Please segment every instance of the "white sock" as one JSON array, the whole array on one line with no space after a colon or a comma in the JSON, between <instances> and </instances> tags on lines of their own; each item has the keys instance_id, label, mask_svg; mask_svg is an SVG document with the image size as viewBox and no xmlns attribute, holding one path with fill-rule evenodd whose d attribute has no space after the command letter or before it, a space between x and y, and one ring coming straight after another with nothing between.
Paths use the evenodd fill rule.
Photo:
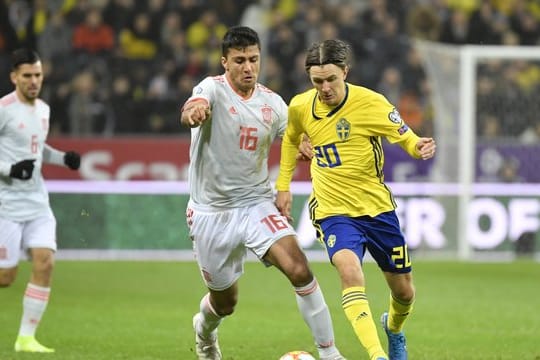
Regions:
<instances>
[{"instance_id":1,"label":"white sock","mask_svg":"<svg viewBox=\"0 0 540 360\"><path fill-rule=\"evenodd\" d=\"M212 333L220 324L223 318L218 315L211 305L209 297L209 292L201 299L200 306L200 313L202 314L201 321L198 325L197 333L204 338L208 338Z\"/></svg>"},{"instance_id":2,"label":"white sock","mask_svg":"<svg viewBox=\"0 0 540 360\"><path fill-rule=\"evenodd\" d=\"M329 310L319 286L315 278L312 282L305 286L301 287L295 287L296 298L299 309L305 321L310 328L318 349L320 357L326 357L340 353L335 346L333 328L332 322Z\"/></svg>"},{"instance_id":3,"label":"white sock","mask_svg":"<svg viewBox=\"0 0 540 360\"><path fill-rule=\"evenodd\" d=\"M41 287L30 283L28 283L23 299L23 312L19 332L19 336L34 336L37 328L47 306L50 292L50 288Z\"/></svg>"}]
</instances>

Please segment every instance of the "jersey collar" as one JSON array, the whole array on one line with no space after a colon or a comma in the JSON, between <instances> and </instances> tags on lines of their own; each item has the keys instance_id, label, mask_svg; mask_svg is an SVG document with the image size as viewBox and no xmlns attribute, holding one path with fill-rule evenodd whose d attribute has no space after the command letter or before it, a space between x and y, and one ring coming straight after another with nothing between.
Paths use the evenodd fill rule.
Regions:
<instances>
[{"instance_id":1,"label":"jersey collar","mask_svg":"<svg viewBox=\"0 0 540 360\"><path fill-rule=\"evenodd\" d=\"M330 111L326 116L327 117L333 116L336 113L343 107L346 102L348 98L349 90L348 84L346 82L345 84L345 94L344 98L340 104L339 104ZM318 98L318 92L316 92L312 103L312 116L317 120L321 120L322 118L316 115L315 110L316 103Z\"/></svg>"}]
</instances>

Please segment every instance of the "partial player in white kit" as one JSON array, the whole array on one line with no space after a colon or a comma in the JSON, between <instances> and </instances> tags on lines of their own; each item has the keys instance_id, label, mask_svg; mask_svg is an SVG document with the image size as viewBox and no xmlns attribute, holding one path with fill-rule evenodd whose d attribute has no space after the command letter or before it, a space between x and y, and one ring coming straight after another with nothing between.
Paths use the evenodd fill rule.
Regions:
<instances>
[{"instance_id":1,"label":"partial player in white kit","mask_svg":"<svg viewBox=\"0 0 540 360\"><path fill-rule=\"evenodd\" d=\"M15 345L15 351L28 352L53 352L54 350L40 344L35 338L35 332L48 304L56 243L56 221L49 204L48 195L41 172L42 162L65 166L75 170L80 166L80 155L74 151L64 152L55 149L45 143L48 134L50 109L48 105L38 98L43 79L42 65L38 55L30 49L18 49L12 53L12 68L10 76L16 90L0 98L0 287L6 287L12 284L16 277L18 264L23 251L27 251L32 263L32 273L23 298L23 312L18 335Z\"/></svg>"},{"instance_id":2,"label":"partial player in white kit","mask_svg":"<svg viewBox=\"0 0 540 360\"><path fill-rule=\"evenodd\" d=\"M196 352L199 359L210 360L222 359L217 337L217 329L224 317L232 314L237 303L238 291L237 281L243 273L247 250L252 251L266 266L274 265L288 278L295 290L298 307L311 331L321 359L344 360L335 345L331 317L320 288L297 241L294 230L274 205L272 188L269 178L267 162L271 145L275 138L283 135L287 122L287 107L281 97L257 82L260 65L260 44L257 32L247 27L231 27L223 37L221 62L225 70L223 75L206 78L193 89L193 94L182 107L181 124L191 127L190 168L189 172L190 198L187 210L187 219L196 257L204 280L209 290L200 303L200 311L192 318L196 337Z\"/></svg>"}]
</instances>

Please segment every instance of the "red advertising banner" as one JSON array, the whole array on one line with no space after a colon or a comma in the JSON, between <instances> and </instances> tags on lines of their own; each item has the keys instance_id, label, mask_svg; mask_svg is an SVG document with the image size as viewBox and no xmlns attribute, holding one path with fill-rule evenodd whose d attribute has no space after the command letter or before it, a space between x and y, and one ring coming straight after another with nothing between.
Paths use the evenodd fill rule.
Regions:
<instances>
[{"instance_id":1,"label":"red advertising banner","mask_svg":"<svg viewBox=\"0 0 540 360\"><path fill-rule=\"evenodd\" d=\"M128 138L49 138L48 143L52 146L62 151L73 150L80 152L82 156L81 167L79 172L72 171L66 168L52 165L44 165L43 172L45 179L122 180L187 180L187 174L189 162L189 153L190 139L186 137L130 137ZM275 142L272 147L269 160L271 178L275 179L279 170L280 144ZM298 165L294 178L295 181L309 181L309 165L306 161Z\"/></svg>"}]
</instances>

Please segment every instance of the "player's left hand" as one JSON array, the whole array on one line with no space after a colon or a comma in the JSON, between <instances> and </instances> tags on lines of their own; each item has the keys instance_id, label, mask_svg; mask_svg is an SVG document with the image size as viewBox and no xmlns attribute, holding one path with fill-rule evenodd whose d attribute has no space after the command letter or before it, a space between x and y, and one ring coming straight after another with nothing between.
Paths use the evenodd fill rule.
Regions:
<instances>
[{"instance_id":1,"label":"player's left hand","mask_svg":"<svg viewBox=\"0 0 540 360\"><path fill-rule=\"evenodd\" d=\"M436 148L436 144L434 139L432 138L427 138L424 137L420 138L416 145L416 149L418 153L423 160L426 160L432 158L435 154Z\"/></svg>"},{"instance_id":2,"label":"player's left hand","mask_svg":"<svg viewBox=\"0 0 540 360\"><path fill-rule=\"evenodd\" d=\"M292 195L290 191L277 191L277 193L275 203L276 206L282 215L286 217L290 224L294 221L291 215L292 199Z\"/></svg>"},{"instance_id":3,"label":"player's left hand","mask_svg":"<svg viewBox=\"0 0 540 360\"><path fill-rule=\"evenodd\" d=\"M69 151L65 153L64 158L64 164L68 167L73 170L78 170L80 166L81 158L80 154L74 151Z\"/></svg>"}]
</instances>

